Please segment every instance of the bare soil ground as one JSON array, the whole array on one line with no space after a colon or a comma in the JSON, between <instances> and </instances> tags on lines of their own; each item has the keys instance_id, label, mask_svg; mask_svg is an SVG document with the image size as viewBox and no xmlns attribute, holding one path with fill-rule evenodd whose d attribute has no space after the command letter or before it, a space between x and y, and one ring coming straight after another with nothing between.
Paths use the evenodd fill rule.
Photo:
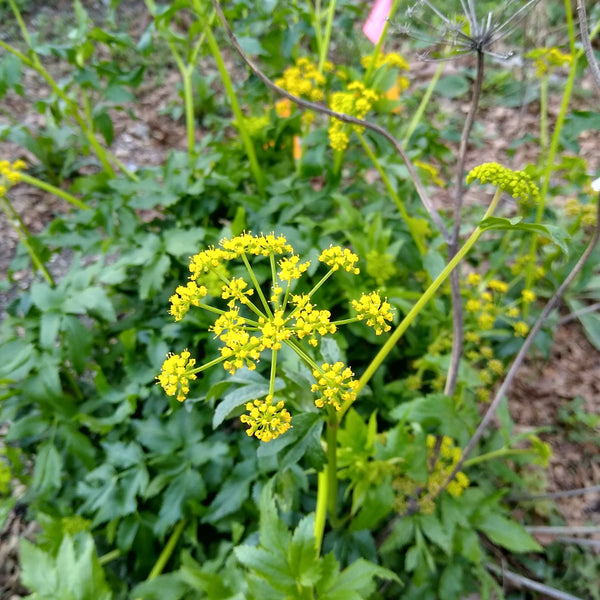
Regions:
<instances>
[{"instance_id":1,"label":"bare soil ground","mask_svg":"<svg viewBox=\"0 0 600 600\"><path fill-rule=\"evenodd\" d=\"M517 427L524 431L547 425L551 430L541 436L552 446L553 454L548 472L548 492L578 489L600 484L600 430L583 441L573 441L559 418L559 410L577 397L583 398L585 411L600 415L600 353L588 342L582 329L576 322L558 327L549 360L531 359L521 369L509 395L510 410ZM185 125L159 113L172 101L177 99L178 74L171 69L160 88L149 85L138 93L139 102L133 109L133 118L124 113L114 114L115 140L111 150L127 164L138 165L160 164L171 148L185 148ZM507 148L512 140L527 131L536 136L539 119L536 104L525 109L493 108L487 110L484 118L486 143L485 158L518 168L537 159L538 149L530 143L519 146L512 158L507 158ZM0 600L15 600L28 593L19 585L17 552L19 536L30 536L36 526L26 523L21 512L15 511L0 534ZM40 232L55 215L68 209L62 200L25 185L20 185L10 190L14 206L32 233ZM556 499L562 519L569 525L600 525L600 492ZM18 242L16 234L4 215L0 213L0 279L5 279ZM3 109L34 128L42 119L27 100L10 94L3 101ZM589 159L590 168L597 169L600 162L600 141L596 135L586 134L580 139L583 155ZM31 283L31 273L24 271L13 274L15 285L9 294L0 294L0 314L14 297ZM30 165L36 161L30 154L4 141L0 146L0 158L24 158ZM414 63L412 74L415 85L427 82L433 68L431 64ZM59 277L68 267L68 257L58 255L50 265L51 272ZM468 168L481 162L482 149L473 148L466 163ZM25 85L41 94L40 82L27 73ZM448 106L450 110L466 112L466 105L455 102ZM54 9L63 11L70 1L58 0ZM462 66L448 65L449 71L460 70ZM95 7L98 3L91 0L84 4ZM137 23L141 31L145 23ZM440 199L443 206L448 199Z\"/></svg>"}]
</instances>

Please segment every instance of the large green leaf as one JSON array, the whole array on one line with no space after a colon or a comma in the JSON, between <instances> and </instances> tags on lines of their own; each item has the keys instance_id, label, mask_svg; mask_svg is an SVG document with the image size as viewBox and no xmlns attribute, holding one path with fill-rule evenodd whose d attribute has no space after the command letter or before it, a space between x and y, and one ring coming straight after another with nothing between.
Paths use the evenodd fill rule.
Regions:
<instances>
[{"instance_id":1,"label":"large green leaf","mask_svg":"<svg viewBox=\"0 0 600 600\"><path fill-rule=\"evenodd\" d=\"M513 552L541 552L542 548L528 532L524 528L521 524L494 512L486 513L475 522L475 526L492 540L492 542L504 547Z\"/></svg>"},{"instance_id":2,"label":"large green leaf","mask_svg":"<svg viewBox=\"0 0 600 600\"><path fill-rule=\"evenodd\" d=\"M567 244L571 236L565 229L554 225L522 222L522 217L519 216L511 218L497 217L493 216L487 218L480 222L479 227L482 231L492 230L521 231L540 234L544 237L548 238L553 242L567 255L569 254L569 248Z\"/></svg>"}]
</instances>

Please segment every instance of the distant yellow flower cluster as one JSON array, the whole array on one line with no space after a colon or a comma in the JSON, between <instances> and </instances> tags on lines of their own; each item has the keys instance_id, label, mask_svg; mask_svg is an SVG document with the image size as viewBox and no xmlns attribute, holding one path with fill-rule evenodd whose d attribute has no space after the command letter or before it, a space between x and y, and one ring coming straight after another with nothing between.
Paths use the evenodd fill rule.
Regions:
<instances>
[{"instance_id":1,"label":"distant yellow flower cluster","mask_svg":"<svg viewBox=\"0 0 600 600\"><path fill-rule=\"evenodd\" d=\"M573 55L566 53L564 53L555 47L542 47L530 51L526 56L526 58L532 59L536 68L536 76L541 77L563 66L568 67L572 65L573 61Z\"/></svg>"},{"instance_id":2,"label":"distant yellow flower cluster","mask_svg":"<svg viewBox=\"0 0 600 600\"><path fill-rule=\"evenodd\" d=\"M440 440L432 435L428 435L426 439L428 465L435 461L430 471L426 484L419 483L403 473L398 476L393 480L392 485L397 494L394 507L397 512L402 513L408 508L408 499L415 496L421 513L426 514L432 513L435 508L434 498L438 495L442 486L460 459L462 454L461 449L455 446L451 438L444 436ZM459 471L451 482L447 485L446 490L452 496L459 497L470 484L469 480L465 473Z\"/></svg>"},{"instance_id":3,"label":"distant yellow flower cluster","mask_svg":"<svg viewBox=\"0 0 600 600\"><path fill-rule=\"evenodd\" d=\"M0 197L5 195L10 188L21 180L21 172L26 166L25 162L21 160L14 161L11 165L10 161L2 160L0 162Z\"/></svg>"},{"instance_id":4,"label":"distant yellow flower cluster","mask_svg":"<svg viewBox=\"0 0 600 600\"><path fill-rule=\"evenodd\" d=\"M326 77L318 70L317 66L305 57L297 59L295 66L286 68L281 78L275 80L275 84L296 96L302 97L314 102L322 100L324 96L324 88L326 84ZM324 72L331 72L334 67L332 63L325 61L324 68Z\"/></svg>"},{"instance_id":5,"label":"distant yellow flower cluster","mask_svg":"<svg viewBox=\"0 0 600 600\"><path fill-rule=\"evenodd\" d=\"M582 204L575 198L571 198L565 202L565 215L579 218L581 223L583 226L592 227L596 225L597 221L597 208L595 203L587 204Z\"/></svg>"},{"instance_id":6,"label":"distant yellow flower cluster","mask_svg":"<svg viewBox=\"0 0 600 600\"><path fill-rule=\"evenodd\" d=\"M190 276L187 284L178 286L170 299L170 314L179 322L194 306L217 314L216 319L209 329L222 344L219 357L197 368L187 349L180 354L169 354L157 379L167 394L182 402L189 392L189 381L195 379L198 373L219 363L231 374L242 368L254 370L264 351L270 351L272 364L269 394L266 399L246 403L247 413L241 421L250 426L247 432L264 441L270 441L289 429L291 418L282 401L273 400L274 376L278 350L286 343L312 369L316 382L311 389L319 395L315 403L318 407L331 406L335 411L355 400L358 382L354 381L352 370L341 362L319 365L299 345L303 340L315 348L323 336L335 333L338 326L363 320L378 335L390 329L392 310L390 304L376 292L364 293L352 303L357 312L357 316L340 321L331 321L331 311L317 308L312 299L319 288L336 271L341 270L358 275L358 256L349 249L333 245L322 251L318 260L330 269L308 293L293 294L292 289L310 266L310 261L301 261L283 235L243 233L230 239L223 239L217 247L210 247L191 257L189 265ZM260 285L250 261L268 259L272 276L269 283ZM249 277L230 277L226 265L234 260L242 261ZM218 308L210 299L216 279L220 282L220 288L216 293L225 303L225 308Z\"/></svg>"},{"instance_id":7,"label":"distant yellow flower cluster","mask_svg":"<svg viewBox=\"0 0 600 600\"><path fill-rule=\"evenodd\" d=\"M346 91L335 92L331 97L330 108L337 112L363 119L369 111L373 105L379 98L379 94L373 90L368 88L361 82L356 81L349 84ZM340 120L334 118L331 122L328 132L331 147L335 150L340 151L345 149L349 142L349 137L348 126ZM357 126L352 127L358 131L363 129Z\"/></svg>"},{"instance_id":8,"label":"distant yellow flower cluster","mask_svg":"<svg viewBox=\"0 0 600 600\"><path fill-rule=\"evenodd\" d=\"M375 58L375 64L374 68L377 69L385 65L391 67L396 67L405 70L410 70L410 66L404 58L400 54L393 52L394 53L380 54ZM367 55L361 59L361 64L365 69L369 69L373 61L372 55Z\"/></svg>"}]
</instances>

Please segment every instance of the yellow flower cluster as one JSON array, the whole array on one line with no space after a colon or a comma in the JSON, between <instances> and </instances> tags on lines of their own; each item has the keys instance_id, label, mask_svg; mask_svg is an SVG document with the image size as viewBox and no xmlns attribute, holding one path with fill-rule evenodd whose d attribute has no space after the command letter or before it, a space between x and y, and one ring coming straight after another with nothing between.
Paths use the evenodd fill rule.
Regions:
<instances>
[{"instance_id":1,"label":"yellow flower cluster","mask_svg":"<svg viewBox=\"0 0 600 600\"><path fill-rule=\"evenodd\" d=\"M433 500L462 456L460 448L454 446L453 442L448 436L443 436L440 442L434 435L428 435L426 441L428 464L434 463L428 478L427 482L424 486L403 473L396 477L391 484L397 493L394 505L396 511L402 513L407 509L409 497L414 496L422 514L431 514L435 508ZM465 473L459 471L451 482L447 485L446 490L452 496L459 497L470 484L469 480Z\"/></svg>"},{"instance_id":2,"label":"yellow flower cluster","mask_svg":"<svg viewBox=\"0 0 600 600\"><path fill-rule=\"evenodd\" d=\"M241 422L250 426L246 431L249 437L254 436L261 441L268 442L275 439L287 431L291 428L291 415L284 407L284 402L280 401L276 404L272 404L272 396L268 395L264 401L260 400L254 400L254 402L248 402L245 407L248 414L245 414L240 417Z\"/></svg>"},{"instance_id":3,"label":"yellow flower cluster","mask_svg":"<svg viewBox=\"0 0 600 600\"><path fill-rule=\"evenodd\" d=\"M324 96L323 88L326 84L326 78L308 58L302 57L297 60L295 66L286 68L281 78L275 81L276 84L294 95L308 99L314 102L322 100ZM332 63L326 61L324 65L324 71L331 72L334 68Z\"/></svg>"},{"instance_id":4,"label":"yellow flower cluster","mask_svg":"<svg viewBox=\"0 0 600 600\"><path fill-rule=\"evenodd\" d=\"M410 70L410 66L404 58L400 54L393 52L394 53L382 54L378 54L375 60L375 64L374 68L377 69L385 65L392 67L396 67L405 70ZM367 55L361 59L361 65L368 70L373 62L373 55Z\"/></svg>"},{"instance_id":5,"label":"yellow flower cluster","mask_svg":"<svg viewBox=\"0 0 600 600\"><path fill-rule=\"evenodd\" d=\"M2 159L0 162L0 196L5 195L8 189L19 182L21 179L21 172L27 165L21 160L15 160L12 164L8 161Z\"/></svg>"},{"instance_id":6,"label":"yellow flower cluster","mask_svg":"<svg viewBox=\"0 0 600 600\"><path fill-rule=\"evenodd\" d=\"M357 392L356 392L359 382L353 379L354 374L350 368L345 366L342 362L337 362L332 365L328 363L323 363L320 368L313 371L313 375L317 382L311 386L311 391L320 394L319 398L315 400L315 405L320 408L327 404L333 406L336 410L340 410L343 403L348 402L354 402Z\"/></svg>"},{"instance_id":7,"label":"yellow flower cluster","mask_svg":"<svg viewBox=\"0 0 600 600\"><path fill-rule=\"evenodd\" d=\"M366 88L363 83L356 81L351 83L347 87L347 91L340 92L336 92L331 96L330 108L337 112L363 119L380 96L373 90ZM345 150L349 142L349 138L348 127L341 121L334 118L331 122L328 132L331 147L337 151ZM358 126L353 126L355 130L360 131L363 129Z\"/></svg>"},{"instance_id":8,"label":"yellow flower cluster","mask_svg":"<svg viewBox=\"0 0 600 600\"><path fill-rule=\"evenodd\" d=\"M538 48L533 50L526 55L526 58L532 59L536 68L536 76L541 77L554 70L563 66L571 66L573 62L573 55L561 52L557 47L544 47L542 48Z\"/></svg>"},{"instance_id":9,"label":"yellow flower cluster","mask_svg":"<svg viewBox=\"0 0 600 600\"><path fill-rule=\"evenodd\" d=\"M352 306L357 312L357 318L361 320L365 319L368 326L374 328L376 334L379 335L384 331L388 331L392 328L386 321L392 321L393 317L390 304L385 299L383 302L380 296L377 292L372 292L368 294L362 294L359 300L352 300Z\"/></svg>"},{"instance_id":10,"label":"yellow flower cluster","mask_svg":"<svg viewBox=\"0 0 600 600\"><path fill-rule=\"evenodd\" d=\"M355 265L358 261L358 256L347 248L342 250L339 246L331 246L327 249L322 251L319 257L319 261L325 264L335 271L341 268L352 274L357 274L361 271Z\"/></svg>"},{"instance_id":11,"label":"yellow flower cluster","mask_svg":"<svg viewBox=\"0 0 600 600\"><path fill-rule=\"evenodd\" d=\"M523 171L514 171L494 162L490 162L478 166L471 170L467 176L466 180L469 185L473 180L478 180L483 184L490 183L508 193L514 198L525 202L530 199L536 202L539 201L539 190L528 174Z\"/></svg>"},{"instance_id":12,"label":"yellow flower cluster","mask_svg":"<svg viewBox=\"0 0 600 600\"><path fill-rule=\"evenodd\" d=\"M176 395L178 401L183 402L189 392L189 379L196 379L195 373L191 370L195 364L195 359L190 359L190 352L186 350L179 354L169 354L164 362L162 366L161 373L157 378L159 383L163 388L166 394L170 396Z\"/></svg>"},{"instance_id":13,"label":"yellow flower cluster","mask_svg":"<svg viewBox=\"0 0 600 600\"><path fill-rule=\"evenodd\" d=\"M200 306L200 300L206 296L208 292L206 287L202 285L198 286L195 281L190 281L184 286L177 286L175 294L170 297L171 306L169 312L177 321L181 320L189 310L191 306Z\"/></svg>"},{"instance_id":14,"label":"yellow flower cluster","mask_svg":"<svg viewBox=\"0 0 600 600\"><path fill-rule=\"evenodd\" d=\"M336 325L330 322L331 313L327 310L314 310L313 305L308 302L309 298L306 294L300 297L293 297L292 302L298 303L299 310L294 312L295 318L295 333L299 340L308 337L308 343L314 347L318 344L315 334L318 333L322 336L335 333L337 329Z\"/></svg>"},{"instance_id":15,"label":"yellow flower cluster","mask_svg":"<svg viewBox=\"0 0 600 600\"><path fill-rule=\"evenodd\" d=\"M365 319L378 335L390 329L391 307L387 301L382 301L377 293L365 294L356 304L359 316L332 323L330 311L319 309L311 301L312 296L335 271L343 270L356 275L358 256L348 249L333 245L322 251L318 260L330 268L309 293L293 294L290 289L308 270L310 261L301 262L283 235L243 233L230 239L223 239L217 247L210 247L190 257L188 283L177 287L170 299L170 312L179 322L194 305L218 315L209 329L222 344L219 357L194 369L195 361L187 350L180 355L169 354L157 379L167 393L182 401L189 391L189 379L196 379L196 374L220 362L231 375L243 367L254 371L263 351L271 351L272 366L269 396L273 393L277 352L285 344L295 351L318 375L313 390L320 393L317 406L331 405L339 409L342 402L355 400L358 383L352 380L352 371L340 363L320 367L297 345L299 340L305 340L313 347L318 346L318 336L336 333L338 325ZM290 418L281 401L275 405L271 400L255 400L241 421L250 425L249 434L268 442L289 428ZM271 295L268 301L258 280L250 262L249 257L268 258L272 271ZM241 259L250 278L230 277L225 265L235 259ZM207 304L204 298L209 294L226 301L226 310ZM217 292L211 292L216 281L220 283Z\"/></svg>"}]
</instances>

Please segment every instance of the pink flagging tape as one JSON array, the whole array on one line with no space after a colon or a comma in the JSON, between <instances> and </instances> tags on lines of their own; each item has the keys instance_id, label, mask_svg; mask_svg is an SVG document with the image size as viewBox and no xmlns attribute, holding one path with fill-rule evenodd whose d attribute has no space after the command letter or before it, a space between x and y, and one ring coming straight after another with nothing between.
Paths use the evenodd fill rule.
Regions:
<instances>
[{"instance_id":1,"label":"pink flagging tape","mask_svg":"<svg viewBox=\"0 0 600 600\"><path fill-rule=\"evenodd\" d=\"M363 27L363 31L368 38L373 44L377 44L380 38L384 28L386 20L389 15L391 10L392 0L375 0L373 7Z\"/></svg>"}]
</instances>

